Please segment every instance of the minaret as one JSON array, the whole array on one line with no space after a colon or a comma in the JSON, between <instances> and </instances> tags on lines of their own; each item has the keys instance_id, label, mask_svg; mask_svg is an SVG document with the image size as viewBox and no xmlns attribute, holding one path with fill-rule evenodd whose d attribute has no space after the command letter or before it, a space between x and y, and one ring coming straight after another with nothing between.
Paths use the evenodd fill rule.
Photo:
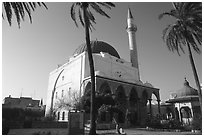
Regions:
<instances>
[{"instance_id":1,"label":"minaret","mask_svg":"<svg viewBox=\"0 0 204 137\"><path fill-rule=\"evenodd\" d=\"M134 26L134 21L130 8L128 10L127 25L127 29L126 29L128 34L129 42L130 56L130 60L132 64L133 67L137 68L138 72L137 70L138 74L138 80L140 80L139 70L138 61L138 55L137 51L136 38L135 34L137 30L137 28L135 24Z\"/></svg>"}]
</instances>

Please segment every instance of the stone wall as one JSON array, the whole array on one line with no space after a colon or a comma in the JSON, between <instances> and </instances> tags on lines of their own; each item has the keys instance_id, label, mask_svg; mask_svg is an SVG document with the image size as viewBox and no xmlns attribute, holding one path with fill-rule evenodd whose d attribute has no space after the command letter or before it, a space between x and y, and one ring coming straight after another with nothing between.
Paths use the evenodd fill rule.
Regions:
<instances>
[{"instance_id":1,"label":"stone wall","mask_svg":"<svg viewBox=\"0 0 204 137\"><path fill-rule=\"evenodd\" d=\"M44 122L36 121L31 123L31 127L28 128L66 128L68 127L68 123L66 122ZM6 122L9 127L9 128L14 129L25 128L25 122L23 121L8 121Z\"/></svg>"}]
</instances>

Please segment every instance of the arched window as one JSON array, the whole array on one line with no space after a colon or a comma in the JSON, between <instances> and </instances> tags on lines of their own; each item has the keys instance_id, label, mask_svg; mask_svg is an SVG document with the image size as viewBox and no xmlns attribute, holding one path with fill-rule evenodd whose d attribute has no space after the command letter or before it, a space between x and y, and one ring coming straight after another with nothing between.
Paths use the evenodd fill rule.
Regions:
<instances>
[{"instance_id":1,"label":"arched window","mask_svg":"<svg viewBox=\"0 0 204 137\"><path fill-rule=\"evenodd\" d=\"M182 118L191 118L192 117L191 112L189 107L183 107L182 106L181 111Z\"/></svg>"},{"instance_id":2,"label":"arched window","mask_svg":"<svg viewBox=\"0 0 204 137\"><path fill-rule=\"evenodd\" d=\"M60 112L58 112L57 115L57 119L60 120Z\"/></svg>"},{"instance_id":3,"label":"arched window","mask_svg":"<svg viewBox=\"0 0 204 137\"><path fill-rule=\"evenodd\" d=\"M62 115L62 120L65 120L65 112L63 112Z\"/></svg>"},{"instance_id":4,"label":"arched window","mask_svg":"<svg viewBox=\"0 0 204 137\"><path fill-rule=\"evenodd\" d=\"M177 108L175 108L175 117L178 121L179 117L179 112Z\"/></svg>"},{"instance_id":5,"label":"arched window","mask_svg":"<svg viewBox=\"0 0 204 137\"><path fill-rule=\"evenodd\" d=\"M68 92L69 100L71 96L71 87L69 87Z\"/></svg>"},{"instance_id":6,"label":"arched window","mask_svg":"<svg viewBox=\"0 0 204 137\"><path fill-rule=\"evenodd\" d=\"M57 96L58 96L56 91L55 97L57 100Z\"/></svg>"},{"instance_id":7,"label":"arched window","mask_svg":"<svg viewBox=\"0 0 204 137\"><path fill-rule=\"evenodd\" d=\"M62 90L61 96L63 99L64 94L64 90Z\"/></svg>"}]
</instances>

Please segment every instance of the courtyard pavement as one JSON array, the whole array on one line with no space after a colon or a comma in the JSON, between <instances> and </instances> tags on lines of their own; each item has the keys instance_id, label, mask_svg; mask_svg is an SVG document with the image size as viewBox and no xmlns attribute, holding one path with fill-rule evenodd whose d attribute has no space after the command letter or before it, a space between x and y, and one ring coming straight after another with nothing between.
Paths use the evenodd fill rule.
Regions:
<instances>
[{"instance_id":1,"label":"courtyard pavement","mask_svg":"<svg viewBox=\"0 0 204 137\"><path fill-rule=\"evenodd\" d=\"M67 128L59 128L51 129L53 128L48 128L46 129L12 129L9 131L9 135L38 135L36 134L44 135L42 134L47 135L48 133L52 135L67 135ZM170 131L152 130L147 129L143 128L129 128L124 130L127 135L200 135L203 133L193 133L189 131L190 132L182 132ZM97 130L97 134L100 135L118 135L115 129L111 129L113 130ZM84 134L88 134L87 132Z\"/></svg>"},{"instance_id":2,"label":"courtyard pavement","mask_svg":"<svg viewBox=\"0 0 204 137\"><path fill-rule=\"evenodd\" d=\"M184 131L186 132L182 131L183 132L173 131L172 130L170 131L154 130L150 130L143 128L127 128L129 129L124 129L124 130L127 136L128 135L199 135L203 134L201 132L197 133L195 133L188 131ZM118 135L115 130L97 130L97 134L103 134L101 135L108 134L106 135L112 134L114 134Z\"/></svg>"}]
</instances>

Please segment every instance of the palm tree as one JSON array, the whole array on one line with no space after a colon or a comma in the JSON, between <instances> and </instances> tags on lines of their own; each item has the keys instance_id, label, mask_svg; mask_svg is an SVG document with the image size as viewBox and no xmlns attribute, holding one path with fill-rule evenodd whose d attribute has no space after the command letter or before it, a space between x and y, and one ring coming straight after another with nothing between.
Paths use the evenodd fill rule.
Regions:
<instances>
[{"instance_id":1,"label":"palm tree","mask_svg":"<svg viewBox=\"0 0 204 137\"><path fill-rule=\"evenodd\" d=\"M173 7L175 8L170 11L171 12L166 12L159 15L159 19L161 19L164 15L170 16L176 19L176 21L174 24L168 25L168 27L163 30L163 39L165 42L169 50L172 51L176 50L179 55L180 55L179 51L181 50L184 54L185 53L184 48L182 47L187 46L189 54L190 61L192 68L194 76L198 91L200 105L201 111L202 113L202 96L201 89L198 77L193 58L191 50L192 47L197 53L201 52L199 47L198 46L198 45L202 46L202 3L200 2L179 2L177 3L173 3Z\"/></svg>"},{"instance_id":2,"label":"palm tree","mask_svg":"<svg viewBox=\"0 0 204 137\"><path fill-rule=\"evenodd\" d=\"M111 7L115 7L115 5L113 3L109 2L75 2L77 3L73 3L71 7L71 17L77 26L78 26L75 12L78 7L78 15L80 22L85 29L85 33L88 56L90 69L91 81L92 85L91 83L91 110L90 114L91 120L91 127L89 135L90 134L96 134L96 122L95 124L96 116L96 112L94 111L95 89L95 79L94 68L94 64L93 60L91 47L90 42L90 36L89 31L93 29L92 28L94 29L92 23L96 23L93 15L90 10L90 8L91 8L103 16L110 18L101 8L100 6L103 6L107 8L111 9ZM83 17L82 15L83 12Z\"/></svg>"},{"instance_id":3,"label":"palm tree","mask_svg":"<svg viewBox=\"0 0 204 137\"><path fill-rule=\"evenodd\" d=\"M30 21L31 24L32 22L31 12L33 11L37 8L37 4L38 6L42 6L42 5L47 9L48 9L46 5L44 4L46 3L40 2L35 3L37 2L3 2L3 6L2 6L6 15L7 19L8 22L11 27L12 22L11 22L13 14L14 11L19 28L20 28L20 24L22 19L24 22L25 13L27 13L29 17ZM4 20L4 16L2 12L2 16Z\"/></svg>"}]
</instances>

